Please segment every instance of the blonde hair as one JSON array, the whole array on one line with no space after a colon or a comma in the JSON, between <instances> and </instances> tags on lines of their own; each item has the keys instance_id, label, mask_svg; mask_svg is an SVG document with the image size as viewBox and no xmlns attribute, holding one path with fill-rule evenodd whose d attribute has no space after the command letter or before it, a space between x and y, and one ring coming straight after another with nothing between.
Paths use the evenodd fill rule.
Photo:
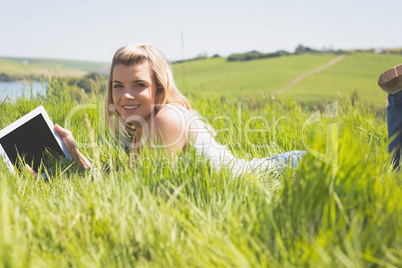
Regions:
<instances>
[{"instance_id":1,"label":"blonde hair","mask_svg":"<svg viewBox=\"0 0 402 268\"><path fill-rule=\"evenodd\" d=\"M105 104L105 116L106 122L112 134L115 134L114 127L116 122L112 119L118 119L119 125L119 132L122 133L122 125L126 133L136 131L130 124L125 123L120 114L114 108L112 93L113 71L115 66L121 64L128 66L134 64L140 64L147 60L150 67L152 78L156 84L157 88L157 92L155 100L155 112L156 112L165 105L169 103L175 103L180 105L189 110L191 110L189 102L180 92L175 85L170 62L166 58L160 50L153 46L148 44L137 44L125 46L117 50L113 58L108 83Z\"/></svg>"}]
</instances>

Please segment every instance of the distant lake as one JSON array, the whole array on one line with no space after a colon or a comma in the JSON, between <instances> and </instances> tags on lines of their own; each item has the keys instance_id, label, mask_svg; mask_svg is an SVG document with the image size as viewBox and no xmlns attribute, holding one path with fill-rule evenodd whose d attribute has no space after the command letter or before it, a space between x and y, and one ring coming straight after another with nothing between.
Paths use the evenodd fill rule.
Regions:
<instances>
[{"instance_id":1,"label":"distant lake","mask_svg":"<svg viewBox=\"0 0 402 268\"><path fill-rule=\"evenodd\" d=\"M0 82L0 104L8 94L8 100L14 100L24 95L28 98L31 96L31 86L32 84L32 93L35 97L38 92L42 95L46 95L46 88L47 84L46 82L43 86L41 82L34 82L33 81L31 85L29 83L21 82Z\"/></svg>"}]
</instances>

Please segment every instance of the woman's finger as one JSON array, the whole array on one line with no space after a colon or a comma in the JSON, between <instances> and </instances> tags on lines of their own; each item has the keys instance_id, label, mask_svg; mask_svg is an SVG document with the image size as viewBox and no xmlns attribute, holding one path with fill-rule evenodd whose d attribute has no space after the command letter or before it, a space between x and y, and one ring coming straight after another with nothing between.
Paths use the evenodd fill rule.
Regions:
<instances>
[{"instance_id":1,"label":"woman's finger","mask_svg":"<svg viewBox=\"0 0 402 268\"><path fill-rule=\"evenodd\" d=\"M55 129L61 137L66 137L72 134L71 133L71 132L66 129L62 127L57 124L55 124Z\"/></svg>"},{"instance_id":2,"label":"woman's finger","mask_svg":"<svg viewBox=\"0 0 402 268\"><path fill-rule=\"evenodd\" d=\"M27 164L25 164L25 167L29 174L31 174L33 176L37 176L37 173Z\"/></svg>"},{"instance_id":3,"label":"woman's finger","mask_svg":"<svg viewBox=\"0 0 402 268\"><path fill-rule=\"evenodd\" d=\"M76 145L73 137L71 132L70 131L63 128L57 124L55 124L55 130L57 131L66 147L71 156L74 158L74 154L76 154Z\"/></svg>"}]
</instances>

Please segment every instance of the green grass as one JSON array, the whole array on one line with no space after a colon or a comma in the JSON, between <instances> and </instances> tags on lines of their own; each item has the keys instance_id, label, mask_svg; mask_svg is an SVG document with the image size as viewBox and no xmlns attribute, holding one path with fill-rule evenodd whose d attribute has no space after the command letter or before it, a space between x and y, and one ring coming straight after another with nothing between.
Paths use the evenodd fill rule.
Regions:
<instances>
[{"instance_id":1,"label":"green grass","mask_svg":"<svg viewBox=\"0 0 402 268\"><path fill-rule=\"evenodd\" d=\"M171 159L156 151L151 154L147 151L138 163L130 166L124 149L114 143L105 129L102 113L102 97L79 95L70 91L63 80L52 79L51 90L46 97L39 96L30 100L22 99L1 106L0 129L39 105L44 105L53 121L62 125L67 125L74 135L80 150L98 165L98 171L85 172L76 166L59 166L48 183L24 173L13 176L2 162L0 166L0 263L5 267L77 267L111 266L170 267L341 267L402 267L402 236L401 232L402 210L401 174L390 171L385 113L375 112L360 102L351 105L349 99L338 98L339 114L333 119L325 119L324 107L320 107L324 120L303 129L303 124L314 111L291 99L277 100L263 96L238 98L234 101L207 93L210 89L205 83L206 93L194 92L189 95L193 106L218 131L217 140L228 146L237 156L245 158L266 157L284 151L310 148L325 154L327 124L338 124L339 138L337 144L338 164L336 168L308 154L298 170L289 170L280 176L274 174L248 175L232 178L228 170L216 171L192 150ZM95 131L96 147L85 146L90 140L88 128L83 123L86 112ZM74 106L88 104L86 109L73 114ZM247 132L248 127L266 132Z\"/></svg>"}]
</instances>

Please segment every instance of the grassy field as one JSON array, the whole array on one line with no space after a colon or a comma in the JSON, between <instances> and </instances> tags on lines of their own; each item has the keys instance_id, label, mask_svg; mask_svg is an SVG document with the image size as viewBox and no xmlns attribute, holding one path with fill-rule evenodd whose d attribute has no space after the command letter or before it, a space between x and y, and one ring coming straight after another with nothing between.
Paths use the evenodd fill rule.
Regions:
<instances>
[{"instance_id":1,"label":"grassy field","mask_svg":"<svg viewBox=\"0 0 402 268\"><path fill-rule=\"evenodd\" d=\"M299 76L312 70L336 58L336 55L310 54L302 54L276 58L257 60L246 62L228 62L223 58L203 60L183 63L174 65L175 76L178 86L189 92L203 92L209 94L223 95L236 98L241 95L246 95L250 93L260 95L267 95L284 87ZM357 53L358 54L347 55L344 59L329 67L302 80L296 85L277 95L278 98L287 98L292 96L299 101L320 103L338 99L339 94L344 98L348 98L354 95L359 97L364 101L379 107L385 107L386 95L379 89L377 82L379 75L384 71L402 62L402 55L367 54Z\"/></svg>"},{"instance_id":2,"label":"grassy field","mask_svg":"<svg viewBox=\"0 0 402 268\"><path fill-rule=\"evenodd\" d=\"M58 166L48 183L24 173L13 175L0 163L0 264L4 267L132 267L345 267L402 267L402 206L401 173L390 170L387 146L385 113L374 112L360 102L352 104L348 98L339 98L334 119L326 119L324 107L320 107L323 120L313 124L305 124L314 111L289 98L283 100L257 94L254 98L240 97L233 101L209 92L216 92L219 84L224 93L230 93L218 71L223 66L240 69L227 82L240 92L242 85L232 82L235 78L247 83L236 75L241 73L241 64L264 64L264 61L228 64L221 59L213 59L210 68L203 61L186 64L187 86L195 89L189 94L193 107L218 131L217 140L231 149L233 153L242 158L266 157L285 151L298 149L324 154L328 149L333 153L329 159L314 157L312 153L308 153L297 170L288 169L282 174L267 173L232 177L228 170L216 171L192 149L174 159L166 158L160 151L146 152L136 165L128 165L128 156L123 148L115 143L106 130L102 116L102 97L95 94L88 96L71 92L63 80L53 79L46 97L39 96L1 105L0 129L42 104L54 122L65 126L71 130L81 151L93 161L98 169L85 172L74 165ZM280 60L292 61L303 69L288 76L290 80L295 76L331 59L331 56L317 56L317 63L308 55L297 58L274 59L278 68ZM204 75L216 69L218 78L207 77L204 82L196 87L202 76L191 72L191 67L205 68ZM333 135L338 140L328 147L326 135ZM272 76L276 88L288 83ZM352 56L343 63L353 67ZM288 75L271 66L277 75ZM86 113L90 123L84 124ZM89 146L93 138L96 146ZM258 81L252 80L257 88Z\"/></svg>"},{"instance_id":3,"label":"grassy field","mask_svg":"<svg viewBox=\"0 0 402 268\"><path fill-rule=\"evenodd\" d=\"M82 61L66 60L54 59L33 59L29 58L25 59L21 58L10 58L0 57L0 73L5 73L9 75L26 75L31 74L40 75L47 74L65 76L78 76L83 75L89 72L96 72L104 74L108 73L109 63L94 62Z\"/></svg>"}]
</instances>

